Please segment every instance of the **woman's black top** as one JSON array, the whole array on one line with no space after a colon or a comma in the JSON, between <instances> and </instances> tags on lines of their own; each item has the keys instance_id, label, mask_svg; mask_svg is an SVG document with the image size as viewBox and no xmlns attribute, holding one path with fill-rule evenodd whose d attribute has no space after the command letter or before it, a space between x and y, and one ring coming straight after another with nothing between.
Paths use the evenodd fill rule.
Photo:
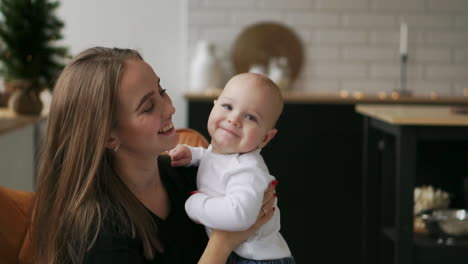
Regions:
<instances>
[{"instance_id":1,"label":"woman's black top","mask_svg":"<svg viewBox=\"0 0 468 264\"><path fill-rule=\"evenodd\" d=\"M111 263L115 264L124 263L159 263L184 264L197 263L206 246L208 239L203 226L196 224L190 220L186 214L184 207L186 199L190 196L190 192L196 189L196 168L188 168L182 167L174 168L170 166L170 160L168 156L161 156L158 160L161 178L169 197L171 205L171 210L169 215L164 221L156 215L150 212L158 228L158 234L153 234L160 238L164 247L164 253L157 253L154 260L148 261L144 258L142 242L138 239L133 239L130 237L117 232L110 231L104 223L95 244L85 256L84 264L105 263Z\"/></svg>"}]
</instances>

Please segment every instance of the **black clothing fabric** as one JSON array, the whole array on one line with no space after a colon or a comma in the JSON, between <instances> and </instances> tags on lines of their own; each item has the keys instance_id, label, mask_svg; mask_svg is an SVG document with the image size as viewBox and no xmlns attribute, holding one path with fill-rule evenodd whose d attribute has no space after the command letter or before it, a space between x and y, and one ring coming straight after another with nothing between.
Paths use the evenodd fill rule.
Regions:
<instances>
[{"instance_id":1,"label":"black clothing fabric","mask_svg":"<svg viewBox=\"0 0 468 264\"><path fill-rule=\"evenodd\" d=\"M153 219L158 228L158 234L153 234L160 238L164 247L164 253L157 253L155 259L148 261L144 258L142 242L138 239L132 239L132 238L113 231L106 224L105 219L95 244L85 256L84 264L110 263L114 264L133 263L184 264L197 263L202 253L206 246L208 239L203 226L196 224L188 218L185 212L184 206L186 199L190 196L190 192L196 189L196 168L192 167L187 168L183 167L174 168L170 166L170 158L167 156L161 156L158 160L161 178L169 197L171 205L171 210L169 215L164 221L156 215L150 212Z\"/></svg>"}]
</instances>

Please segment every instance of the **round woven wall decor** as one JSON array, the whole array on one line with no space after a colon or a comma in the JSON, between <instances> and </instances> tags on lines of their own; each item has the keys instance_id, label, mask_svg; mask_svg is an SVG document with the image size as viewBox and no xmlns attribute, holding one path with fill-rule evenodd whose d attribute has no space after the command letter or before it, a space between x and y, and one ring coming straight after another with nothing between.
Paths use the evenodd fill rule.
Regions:
<instances>
[{"instance_id":1,"label":"round woven wall decor","mask_svg":"<svg viewBox=\"0 0 468 264\"><path fill-rule=\"evenodd\" d=\"M284 25L271 22L263 22L249 26L238 35L233 45L232 52L232 59L236 73L247 72L252 64L261 64L268 67L268 62L271 57L277 57L284 56L288 58L289 65L291 69L291 76L292 80L296 79L300 72L304 57L303 52L303 48L300 40L296 34L291 29Z\"/></svg>"}]
</instances>

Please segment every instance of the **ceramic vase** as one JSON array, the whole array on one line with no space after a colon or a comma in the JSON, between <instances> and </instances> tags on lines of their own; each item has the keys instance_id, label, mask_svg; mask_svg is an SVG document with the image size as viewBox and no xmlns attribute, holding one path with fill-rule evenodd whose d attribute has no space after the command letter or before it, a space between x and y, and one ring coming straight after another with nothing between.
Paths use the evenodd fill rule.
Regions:
<instances>
[{"instance_id":1,"label":"ceramic vase","mask_svg":"<svg viewBox=\"0 0 468 264\"><path fill-rule=\"evenodd\" d=\"M291 74L288 62L288 59L285 57L273 57L269 60L268 71L268 76L271 80L277 84L280 89L285 90L289 88L291 80Z\"/></svg>"},{"instance_id":2,"label":"ceramic vase","mask_svg":"<svg viewBox=\"0 0 468 264\"><path fill-rule=\"evenodd\" d=\"M249 72L254 73L255 73L267 76L267 70L265 66L261 64L252 64L249 69Z\"/></svg>"},{"instance_id":3,"label":"ceramic vase","mask_svg":"<svg viewBox=\"0 0 468 264\"><path fill-rule=\"evenodd\" d=\"M224 78L224 74L221 63L216 56L215 47L212 43L205 41L200 41L197 45L195 49L195 53L190 66L189 86L189 90L195 92L201 92L210 89L222 89L223 82Z\"/></svg>"}]
</instances>

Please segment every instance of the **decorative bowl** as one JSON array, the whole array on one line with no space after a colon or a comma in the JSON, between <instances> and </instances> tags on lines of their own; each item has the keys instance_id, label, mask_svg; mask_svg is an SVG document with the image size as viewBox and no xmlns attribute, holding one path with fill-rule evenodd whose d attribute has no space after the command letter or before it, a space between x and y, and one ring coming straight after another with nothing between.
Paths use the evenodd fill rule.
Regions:
<instances>
[{"instance_id":1,"label":"decorative bowl","mask_svg":"<svg viewBox=\"0 0 468 264\"><path fill-rule=\"evenodd\" d=\"M442 243L449 244L453 242L457 239L464 239L468 238L468 211L463 209L437 209L435 210L427 211L420 214L421 219L423 220L425 224L427 229L432 236L438 238L438 242Z\"/></svg>"}]
</instances>

